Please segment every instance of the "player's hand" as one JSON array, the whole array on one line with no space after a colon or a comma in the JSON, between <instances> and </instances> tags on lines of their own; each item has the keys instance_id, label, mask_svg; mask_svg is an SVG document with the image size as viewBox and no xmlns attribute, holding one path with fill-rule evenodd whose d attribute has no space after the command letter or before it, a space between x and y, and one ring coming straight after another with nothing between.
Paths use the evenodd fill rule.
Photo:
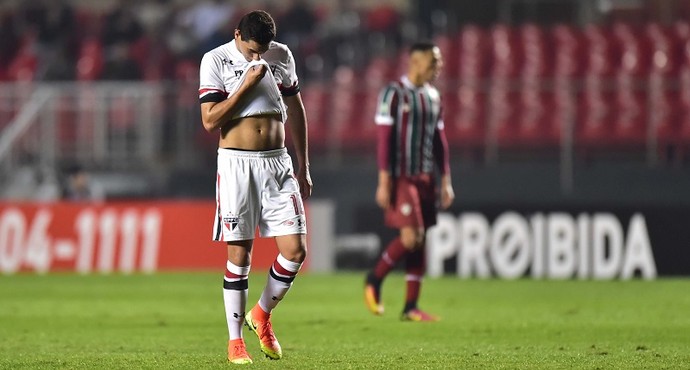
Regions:
<instances>
[{"instance_id":1,"label":"player's hand","mask_svg":"<svg viewBox=\"0 0 690 370\"><path fill-rule=\"evenodd\" d=\"M312 192L313 184L310 175L309 168L305 169L300 169L296 176L299 185L301 198L307 200L311 196Z\"/></svg>"},{"instance_id":2,"label":"player's hand","mask_svg":"<svg viewBox=\"0 0 690 370\"><path fill-rule=\"evenodd\" d=\"M444 210L449 208L453 202L455 198L455 196L450 177L443 177L441 182L440 193L440 207Z\"/></svg>"},{"instance_id":3,"label":"player's hand","mask_svg":"<svg viewBox=\"0 0 690 370\"><path fill-rule=\"evenodd\" d=\"M378 184L375 197L377 203L379 207L385 210L389 208L391 204L391 199L392 183L390 175L387 171L379 171L378 180Z\"/></svg>"},{"instance_id":4,"label":"player's hand","mask_svg":"<svg viewBox=\"0 0 690 370\"><path fill-rule=\"evenodd\" d=\"M389 208L391 199L391 193L390 184L378 184L376 192L376 202L380 208L385 210Z\"/></svg>"},{"instance_id":5,"label":"player's hand","mask_svg":"<svg viewBox=\"0 0 690 370\"><path fill-rule=\"evenodd\" d=\"M259 82L264 76L268 70L266 65L262 64L252 65L246 72L246 76L243 83L249 87L251 87L259 83Z\"/></svg>"}]
</instances>

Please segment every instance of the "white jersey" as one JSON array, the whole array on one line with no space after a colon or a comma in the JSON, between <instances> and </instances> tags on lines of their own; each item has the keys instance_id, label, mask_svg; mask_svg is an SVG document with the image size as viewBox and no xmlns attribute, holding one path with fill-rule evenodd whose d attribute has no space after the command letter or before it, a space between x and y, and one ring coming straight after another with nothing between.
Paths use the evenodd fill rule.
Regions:
<instances>
[{"instance_id":1,"label":"white jersey","mask_svg":"<svg viewBox=\"0 0 690 370\"><path fill-rule=\"evenodd\" d=\"M246 71L255 65L264 64L269 67L262 81L250 91L246 97L241 100L231 119L268 114L280 114L284 123L286 118L286 107L281 96L289 96L297 94L299 90L298 79L296 75L294 59L290 50L285 44L272 41L260 61L248 61L238 50L235 39L208 52L203 56L200 67L200 79L199 98L201 103L208 102L219 102L234 94L246 76Z\"/></svg>"}]
</instances>

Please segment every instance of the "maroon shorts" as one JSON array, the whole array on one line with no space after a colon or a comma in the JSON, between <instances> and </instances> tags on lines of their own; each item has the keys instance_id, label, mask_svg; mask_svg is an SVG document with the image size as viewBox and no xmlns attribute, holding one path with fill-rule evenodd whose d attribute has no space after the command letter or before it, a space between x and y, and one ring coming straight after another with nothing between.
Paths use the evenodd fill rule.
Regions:
<instances>
[{"instance_id":1,"label":"maroon shorts","mask_svg":"<svg viewBox=\"0 0 690 370\"><path fill-rule=\"evenodd\" d=\"M385 224L390 227L394 228L411 227L421 227L428 228L436 224L437 209L436 202L437 197L435 183L433 176L429 174L410 177L397 178L394 183L391 202L391 206L385 213Z\"/></svg>"}]
</instances>

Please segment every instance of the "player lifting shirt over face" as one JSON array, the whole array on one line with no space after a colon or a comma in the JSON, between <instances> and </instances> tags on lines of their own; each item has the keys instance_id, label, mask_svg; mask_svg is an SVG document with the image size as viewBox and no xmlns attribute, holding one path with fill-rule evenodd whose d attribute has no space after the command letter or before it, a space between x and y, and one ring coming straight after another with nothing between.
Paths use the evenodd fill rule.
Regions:
<instances>
[{"instance_id":1,"label":"player lifting shirt over face","mask_svg":"<svg viewBox=\"0 0 690 370\"><path fill-rule=\"evenodd\" d=\"M216 181L216 211L214 217L213 240L227 242L227 258L223 293L229 334L228 361L239 364L251 363L242 335L243 323L258 335L262 351L272 359L282 358L282 350L273 332L270 319L272 311L288 291L306 256L306 222L302 200L310 197L312 186L309 170L306 115L301 100L293 56L288 46L274 41L276 29L272 16L263 11L253 11L244 15L235 31L233 40L206 53L201 60L199 92L202 122L208 132L220 131ZM274 237L279 253L269 272L268 281L257 304L245 314L253 240L258 227L260 237ZM291 158L285 147L285 124L290 128L299 168L295 175Z\"/></svg>"}]
</instances>

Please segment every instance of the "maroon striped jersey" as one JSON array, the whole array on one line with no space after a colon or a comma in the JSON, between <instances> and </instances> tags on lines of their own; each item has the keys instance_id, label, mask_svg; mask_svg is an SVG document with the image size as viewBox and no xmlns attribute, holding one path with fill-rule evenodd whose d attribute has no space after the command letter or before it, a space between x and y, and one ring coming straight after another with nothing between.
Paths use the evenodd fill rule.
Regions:
<instances>
[{"instance_id":1,"label":"maroon striped jersey","mask_svg":"<svg viewBox=\"0 0 690 370\"><path fill-rule=\"evenodd\" d=\"M437 164L441 173L446 173L448 168L446 148L440 95L437 89L428 83L418 87L412 84L407 77L403 76L400 81L390 83L379 93L375 123L379 126L378 155L379 170L388 170L393 177L411 176L434 173Z\"/></svg>"}]
</instances>

